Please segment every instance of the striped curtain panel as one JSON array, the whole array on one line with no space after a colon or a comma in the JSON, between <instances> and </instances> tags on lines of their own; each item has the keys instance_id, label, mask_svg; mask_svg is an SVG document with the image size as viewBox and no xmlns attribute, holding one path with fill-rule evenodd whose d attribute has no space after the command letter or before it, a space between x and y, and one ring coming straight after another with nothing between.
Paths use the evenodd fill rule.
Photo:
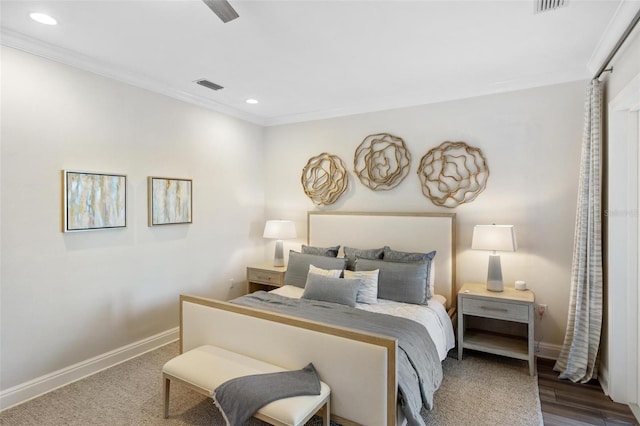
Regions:
<instances>
[{"instance_id":1,"label":"striped curtain panel","mask_svg":"<svg viewBox=\"0 0 640 426\"><path fill-rule=\"evenodd\" d=\"M561 353L553 369L560 372L559 378L584 383L597 376L597 359L602 325L603 299L601 216L601 153L602 131L602 83L596 79L591 82L586 94L585 117L579 186L571 277L571 292L567 328Z\"/></svg>"}]
</instances>

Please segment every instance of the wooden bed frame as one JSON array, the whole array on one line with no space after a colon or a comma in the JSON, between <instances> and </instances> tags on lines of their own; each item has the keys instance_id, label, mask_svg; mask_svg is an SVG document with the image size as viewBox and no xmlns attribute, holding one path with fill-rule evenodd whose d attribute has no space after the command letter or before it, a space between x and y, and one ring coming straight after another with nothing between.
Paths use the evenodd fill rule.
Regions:
<instances>
[{"instance_id":1,"label":"wooden bed frame","mask_svg":"<svg viewBox=\"0 0 640 426\"><path fill-rule=\"evenodd\" d=\"M312 361L323 380L331 386L331 419L345 425L385 426L401 423L397 408L397 371L396 364L397 342L392 338L329 325L201 297L182 295L180 299L180 327L181 353L205 344L217 346L289 369L298 369ZM436 249L436 292L448 296L450 316L455 310L455 214L409 213L310 212L308 216L308 245L344 245L361 248L381 247L386 244L396 250L424 252ZM331 237L326 235L329 229L335 230ZM363 233L362 222L367 231Z\"/></svg>"}]
</instances>

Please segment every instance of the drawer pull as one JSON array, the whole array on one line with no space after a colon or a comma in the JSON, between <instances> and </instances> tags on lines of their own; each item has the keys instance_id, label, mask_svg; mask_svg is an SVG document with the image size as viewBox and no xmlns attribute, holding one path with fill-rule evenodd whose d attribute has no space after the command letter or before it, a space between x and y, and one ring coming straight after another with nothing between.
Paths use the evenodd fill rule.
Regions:
<instances>
[{"instance_id":1,"label":"drawer pull","mask_svg":"<svg viewBox=\"0 0 640 426\"><path fill-rule=\"evenodd\" d=\"M504 308L499 308L487 306L481 306L481 309L491 311L504 312L508 312L508 309Z\"/></svg>"},{"instance_id":2,"label":"drawer pull","mask_svg":"<svg viewBox=\"0 0 640 426\"><path fill-rule=\"evenodd\" d=\"M261 280L266 280L270 281L271 280L271 276L263 276L257 275L256 277Z\"/></svg>"}]
</instances>

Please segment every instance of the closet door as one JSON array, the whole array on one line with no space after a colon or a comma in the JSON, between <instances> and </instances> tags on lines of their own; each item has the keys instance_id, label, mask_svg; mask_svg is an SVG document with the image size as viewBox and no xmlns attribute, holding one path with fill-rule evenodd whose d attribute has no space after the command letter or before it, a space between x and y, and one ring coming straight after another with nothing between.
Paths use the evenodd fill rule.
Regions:
<instances>
[{"instance_id":1,"label":"closet door","mask_svg":"<svg viewBox=\"0 0 640 426\"><path fill-rule=\"evenodd\" d=\"M640 73L609 103L608 114L608 204L606 216L608 230L607 234L607 261L608 273L607 298L606 361L604 367L607 392L614 401L630 405L636 416L640 417L640 318L638 311L640 304L639 276L640 254L640 175L638 171L640 164Z\"/></svg>"},{"instance_id":2,"label":"closet door","mask_svg":"<svg viewBox=\"0 0 640 426\"><path fill-rule=\"evenodd\" d=\"M636 339L635 344L636 375L635 386L635 402L634 413L640 420L640 333L640 318L637 317L635 323L636 331L635 335ZM638 313L640 306L640 235L636 234L637 249L636 268L636 278L635 287L637 295L634 312ZM639 171L637 184L638 196L638 202L636 206L636 229L640 231L640 173ZM637 131L636 136L636 143L640 147L640 110L636 110ZM637 160L637 169L640 169L640 150L639 148ZM638 94L640 99L640 88ZM640 109L640 104L636 107Z\"/></svg>"}]
</instances>

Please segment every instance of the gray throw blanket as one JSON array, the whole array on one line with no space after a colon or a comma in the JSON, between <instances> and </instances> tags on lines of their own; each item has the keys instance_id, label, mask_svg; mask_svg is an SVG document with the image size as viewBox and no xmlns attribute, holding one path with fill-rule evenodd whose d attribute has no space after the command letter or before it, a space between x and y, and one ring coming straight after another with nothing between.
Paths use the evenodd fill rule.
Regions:
<instances>
[{"instance_id":1,"label":"gray throw blanket","mask_svg":"<svg viewBox=\"0 0 640 426\"><path fill-rule=\"evenodd\" d=\"M241 377L229 380L217 387L213 392L213 399L223 416L228 426L241 426L248 420L262 407L274 401L285 398L304 395L319 395L321 389L320 380L312 363L300 370L253 375Z\"/></svg>"},{"instance_id":2,"label":"gray throw blanket","mask_svg":"<svg viewBox=\"0 0 640 426\"><path fill-rule=\"evenodd\" d=\"M230 301L245 306L281 313L306 319L392 337L398 341L397 365L398 371L398 401L410 426L424 426L425 424L420 414L421 408L431 409L433 405L433 394L440 386L442 379L442 368L435 345L424 326L414 321L394 316L370 312L338 304L306 299L293 299L260 291Z\"/></svg>"}]
</instances>

